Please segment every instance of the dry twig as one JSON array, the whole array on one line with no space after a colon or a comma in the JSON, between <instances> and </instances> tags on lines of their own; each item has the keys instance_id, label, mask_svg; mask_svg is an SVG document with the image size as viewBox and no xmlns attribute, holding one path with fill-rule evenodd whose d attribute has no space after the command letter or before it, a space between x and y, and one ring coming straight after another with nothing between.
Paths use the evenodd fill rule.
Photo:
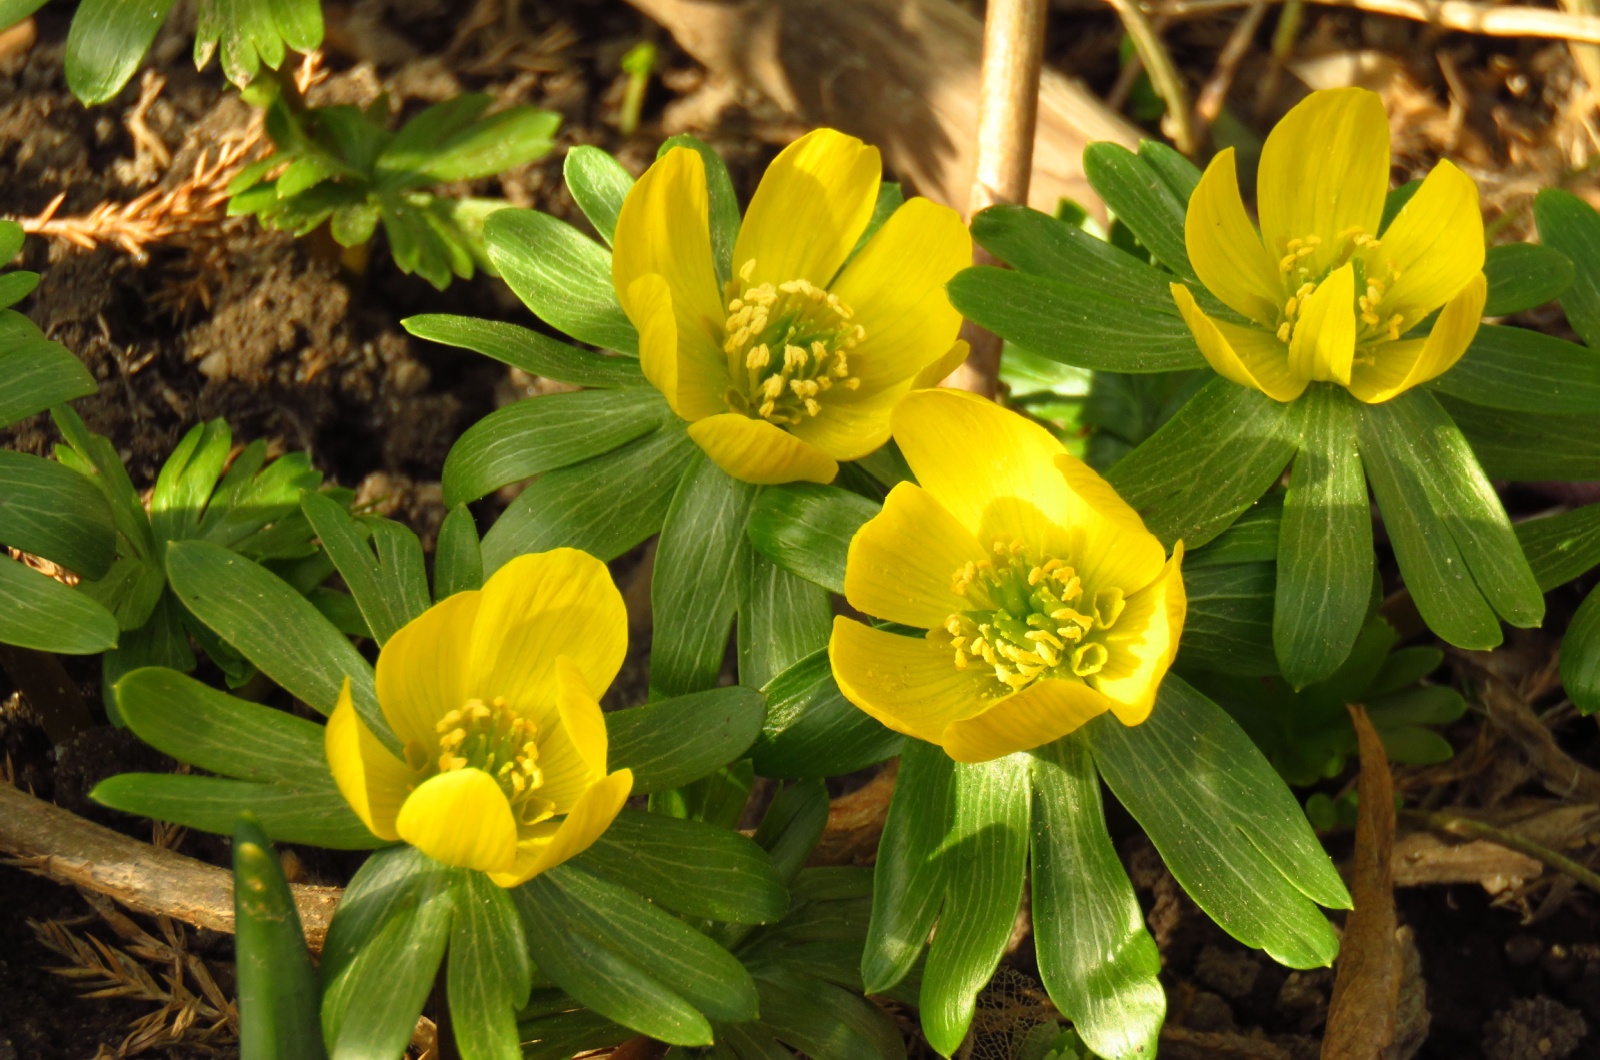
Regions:
<instances>
[{"instance_id":1,"label":"dry twig","mask_svg":"<svg viewBox=\"0 0 1600 1060\"><path fill-rule=\"evenodd\" d=\"M1442 29L1498 37L1527 37L1557 39L1585 43L1600 43L1600 16L1575 14L1537 7L1478 3L1471 0L1306 0L1324 6L1343 7L1425 23ZM1146 14L1178 18L1206 16L1251 5L1256 0L1155 0L1142 5Z\"/></svg>"}]
</instances>

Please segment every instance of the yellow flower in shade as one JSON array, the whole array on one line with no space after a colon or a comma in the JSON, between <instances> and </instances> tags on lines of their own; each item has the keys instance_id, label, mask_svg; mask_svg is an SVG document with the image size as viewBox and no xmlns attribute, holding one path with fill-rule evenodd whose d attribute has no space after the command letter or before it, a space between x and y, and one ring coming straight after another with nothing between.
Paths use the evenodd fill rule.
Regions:
<instances>
[{"instance_id":1,"label":"yellow flower in shade","mask_svg":"<svg viewBox=\"0 0 1600 1060\"><path fill-rule=\"evenodd\" d=\"M351 701L348 680L325 730L326 753L336 782L353 809L376 836L404 841L441 863L487 872L500 886L513 887L585 850L608 828L632 790L632 774L627 768L607 774L607 727L596 696L613 681L625 655L627 620L622 599L602 562L578 550L562 549L510 560L478 591L458 593L436 604L401 629L383 646L376 668L377 697L384 716L405 747L403 758L394 757L360 719Z\"/></svg>"},{"instance_id":2,"label":"yellow flower in shade","mask_svg":"<svg viewBox=\"0 0 1600 1060\"><path fill-rule=\"evenodd\" d=\"M1459 361L1477 332L1486 298L1484 231L1475 183L1452 163L1442 160L1380 237L1379 230L1390 177L1389 125L1379 96L1361 88L1316 91L1289 112L1266 139L1258 174L1259 234L1248 218L1240 196L1231 147L1212 160L1189 201L1185 242L1195 274L1211 293L1251 323L1241 324L1208 316L1183 284L1172 284L1172 294L1204 357L1221 376L1285 402L1297 399L1311 381L1337 382L1365 403L1379 403L1440 375ZM1426 338L1401 337L1441 306L1442 311Z\"/></svg>"},{"instance_id":3,"label":"yellow flower in shade","mask_svg":"<svg viewBox=\"0 0 1600 1060\"><path fill-rule=\"evenodd\" d=\"M818 129L781 151L765 174L750 204L734 248L731 281L720 288L714 271L703 160L695 150L675 147L653 164L628 194L615 227L612 277L621 306L639 331L641 367L712 460L734 477L757 484L833 480L838 462L864 457L888 440L890 409L915 385L932 385L965 357L966 345L955 341L961 319L944 294L944 283L971 262L971 241L955 211L920 198L902 204L854 258L845 263L871 218L882 177L879 151L832 129Z\"/></svg>"},{"instance_id":4,"label":"yellow flower in shade","mask_svg":"<svg viewBox=\"0 0 1600 1060\"><path fill-rule=\"evenodd\" d=\"M833 672L841 691L851 702L893 730L942 746L957 761L983 761L1050 743L1109 709L1127 726L1144 721L1177 648L1186 609L1179 542L1170 559L1133 510L1098 476L1043 428L982 398L954 390L920 390L907 397L893 412L893 435L921 484L899 483L850 543L845 578L847 602L869 616L927 630L924 637L907 637L837 617L829 646Z\"/></svg>"}]
</instances>

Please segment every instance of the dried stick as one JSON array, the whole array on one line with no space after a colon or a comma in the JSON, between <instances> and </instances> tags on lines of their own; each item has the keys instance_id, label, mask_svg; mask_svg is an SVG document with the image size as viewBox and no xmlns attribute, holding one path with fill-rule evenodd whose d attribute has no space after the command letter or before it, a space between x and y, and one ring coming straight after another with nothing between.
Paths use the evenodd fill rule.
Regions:
<instances>
[{"instance_id":1,"label":"dried stick","mask_svg":"<svg viewBox=\"0 0 1600 1060\"><path fill-rule=\"evenodd\" d=\"M977 137L977 164L968 204L968 218L990 205L1026 203L1032 169L1046 12L1046 0L989 0L985 23ZM1002 342L998 336L969 322L963 325L963 335L972 347L968 359L948 379L949 384L991 397L997 393ZM982 248L974 248L974 264L996 265L999 261Z\"/></svg>"},{"instance_id":2,"label":"dried stick","mask_svg":"<svg viewBox=\"0 0 1600 1060\"><path fill-rule=\"evenodd\" d=\"M228 871L121 835L8 785L0 784L0 852L17 860L13 863L60 881L106 895L138 912L171 917L197 926L231 933L234 929L232 878ZM319 950L342 890L333 887L292 885L310 948Z\"/></svg>"},{"instance_id":3,"label":"dried stick","mask_svg":"<svg viewBox=\"0 0 1600 1060\"><path fill-rule=\"evenodd\" d=\"M1600 16L1571 14L1555 10L1524 6L1483 4L1464 0L1306 0L1324 6L1350 8L1429 24L1443 29L1489 36L1549 38L1586 43L1600 43ZM1146 14L1173 17L1197 17L1250 6L1255 0L1161 0L1143 5Z\"/></svg>"},{"instance_id":4,"label":"dried stick","mask_svg":"<svg viewBox=\"0 0 1600 1060\"><path fill-rule=\"evenodd\" d=\"M1402 811L1402 816L1408 820L1453 836L1485 840L1539 861L1551 869L1565 874L1596 893L1600 893L1600 875L1574 860L1517 833L1459 814L1443 812Z\"/></svg>"},{"instance_id":5,"label":"dried stick","mask_svg":"<svg viewBox=\"0 0 1600 1060\"><path fill-rule=\"evenodd\" d=\"M1193 156L1198 150L1198 140L1191 116L1188 94L1183 81L1156 27L1136 0L1107 0L1111 7L1116 11L1150 78L1153 88L1166 104L1167 112L1163 122L1163 130L1184 155Z\"/></svg>"},{"instance_id":6,"label":"dried stick","mask_svg":"<svg viewBox=\"0 0 1600 1060\"><path fill-rule=\"evenodd\" d=\"M1245 15L1235 27L1218 57L1215 70L1203 87L1195 103L1194 134L1197 139L1202 139L1223 108L1238 68L1264 17L1267 7L1267 0L1253 0Z\"/></svg>"}]
</instances>

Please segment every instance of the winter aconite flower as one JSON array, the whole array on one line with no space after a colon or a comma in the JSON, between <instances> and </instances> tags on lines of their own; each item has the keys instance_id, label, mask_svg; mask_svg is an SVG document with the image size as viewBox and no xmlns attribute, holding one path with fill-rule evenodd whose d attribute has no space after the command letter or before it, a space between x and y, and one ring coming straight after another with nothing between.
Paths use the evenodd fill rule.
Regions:
<instances>
[{"instance_id":1,"label":"winter aconite flower","mask_svg":"<svg viewBox=\"0 0 1600 1060\"><path fill-rule=\"evenodd\" d=\"M829 649L835 678L849 701L896 731L940 745L956 761L983 761L1052 742L1109 709L1127 726L1145 720L1177 647L1187 604L1180 572L1181 542L1168 560L1160 543L1110 486L1041 427L982 398L952 390L922 390L909 395L893 412L893 435L921 484L897 484L879 513L856 533L848 552L844 594L851 605L870 616L927 630L925 636L908 637L837 617Z\"/></svg>"},{"instance_id":2,"label":"winter aconite flower","mask_svg":"<svg viewBox=\"0 0 1600 1060\"><path fill-rule=\"evenodd\" d=\"M944 283L971 262L971 242L956 212L921 198L902 204L852 259L852 251L872 216L882 174L878 150L836 131L821 128L782 150L767 171L750 204L734 246L731 281L719 286L713 264L705 172L701 156L691 148L675 147L654 163L628 194L616 223L612 275L620 304L639 331L641 367L712 460L734 477L757 484L833 480L838 462L864 457L888 440L890 410L925 372L934 382L965 354L955 341L961 319L945 297Z\"/></svg>"},{"instance_id":3,"label":"winter aconite flower","mask_svg":"<svg viewBox=\"0 0 1600 1060\"><path fill-rule=\"evenodd\" d=\"M326 754L339 789L371 831L381 838L404 841L444 864L485 871L501 886L515 886L585 850L610 825L633 787L627 768L607 774L607 730L596 696L614 679L625 654L627 621L622 599L602 562L578 550L560 549L510 560L479 590L449 596L403 627L383 647L376 667L377 695L384 716L404 747L403 757L393 756L357 716L347 684L325 730Z\"/></svg>"},{"instance_id":4,"label":"winter aconite flower","mask_svg":"<svg viewBox=\"0 0 1600 1060\"><path fill-rule=\"evenodd\" d=\"M1380 403L1445 372L1462 356L1477 331L1486 297L1484 230L1475 183L1449 161L1441 161L1387 228L1380 231L1390 174L1389 125L1379 96L1362 88L1317 91L1290 111L1266 138L1258 176L1259 234L1247 217L1239 191L1232 148L1221 152L1208 166L1187 206L1186 241L1190 262L1204 287L1250 323L1236 323L1206 314L1183 284L1172 284L1173 295L1206 360L1221 376L1285 402L1295 400L1313 380L1339 383L1364 402ZM1441 306L1442 310L1426 337L1404 336Z\"/></svg>"}]
</instances>

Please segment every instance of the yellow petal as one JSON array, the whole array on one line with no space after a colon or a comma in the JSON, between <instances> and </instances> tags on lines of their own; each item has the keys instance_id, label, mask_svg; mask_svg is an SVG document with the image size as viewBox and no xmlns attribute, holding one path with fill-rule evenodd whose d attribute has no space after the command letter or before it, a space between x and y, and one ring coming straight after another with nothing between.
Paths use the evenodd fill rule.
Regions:
<instances>
[{"instance_id":1,"label":"yellow petal","mask_svg":"<svg viewBox=\"0 0 1600 1060\"><path fill-rule=\"evenodd\" d=\"M923 389L936 387L962 364L970 354L970 345L964 340L957 340L946 353L920 371L913 381L913 389Z\"/></svg>"},{"instance_id":2,"label":"yellow petal","mask_svg":"<svg viewBox=\"0 0 1600 1060\"><path fill-rule=\"evenodd\" d=\"M442 864L488 872L506 872L513 866L517 847L517 829L508 800L495 779L479 769L465 768L435 775L416 788L402 805L396 825L400 838Z\"/></svg>"},{"instance_id":3,"label":"yellow petal","mask_svg":"<svg viewBox=\"0 0 1600 1060\"><path fill-rule=\"evenodd\" d=\"M515 558L499 569L485 585L472 643L469 693L487 702L498 696L545 726L557 716L557 657L568 655L591 689L607 689L620 668L627 648L627 617L623 601L604 563L583 551L567 548Z\"/></svg>"},{"instance_id":4,"label":"yellow petal","mask_svg":"<svg viewBox=\"0 0 1600 1060\"><path fill-rule=\"evenodd\" d=\"M1204 357L1217 373L1239 385L1259 390L1278 401L1287 402L1300 397L1310 380L1293 372L1289 366L1287 346L1265 331L1214 320L1205 314L1184 285L1174 282L1170 287L1181 313Z\"/></svg>"},{"instance_id":5,"label":"yellow petal","mask_svg":"<svg viewBox=\"0 0 1600 1060\"><path fill-rule=\"evenodd\" d=\"M1100 475L1077 457L1064 453L1056 458L1056 466L1072 491L1080 500L1079 513L1074 522L1080 533L1072 543L1069 559L1091 589L1114 587L1129 595L1148 585L1159 575L1167 558L1159 540L1149 532L1141 518Z\"/></svg>"},{"instance_id":6,"label":"yellow petal","mask_svg":"<svg viewBox=\"0 0 1600 1060\"><path fill-rule=\"evenodd\" d=\"M417 778L405 764L391 754L361 720L353 705L348 677L344 683L335 708L325 727L325 752L331 772L340 791L356 814L374 835L389 841L399 839L394 823L410 786Z\"/></svg>"},{"instance_id":7,"label":"yellow petal","mask_svg":"<svg viewBox=\"0 0 1600 1060\"><path fill-rule=\"evenodd\" d=\"M1226 305L1265 327L1274 327L1286 296L1277 257L1269 253L1247 215L1238 187L1234 148L1227 148L1212 159L1190 198L1185 219L1185 239L1190 260L1201 283Z\"/></svg>"},{"instance_id":8,"label":"yellow petal","mask_svg":"<svg viewBox=\"0 0 1600 1060\"><path fill-rule=\"evenodd\" d=\"M753 284L805 279L820 287L828 287L870 220L882 177L879 150L833 129L817 129L794 141L777 156L766 171L750 203L734 248L733 273L742 277L747 263L754 259L755 265L748 281Z\"/></svg>"},{"instance_id":9,"label":"yellow petal","mask_svg":"<svg viewBox=\"0 0 1600 1060\"><path fill-rule=\"evenodd\" d=\"M1258 175L1258 211L1267 250L1279 259L1291 252L1287 241L1315 236L1322 242L1302 263L1313 277L1324 272L1347 245L1352 228L1376 237L1390 177L1389 123L1379 95L1363 88L1340 88L1313 92L1274 127L1264 144Z\"/></svg>"},{"instance_id":10,"label":"yellow petal","mask_svg":"<svg viewBox=\"0 0 1600 1060\"><path fill-rule=\"evenodd\" d=\"M650 272L636 279L629 289L634 322L639 332L640 366L645 376L662 394L677 415L689 421L727 411L725 393L729 385L727 362L720 348L711 343L698 330L680 336L669 287L662 276Z\"/></svg>"},{"instance_id":11,"label":"yellow petal","mask_svg":"<svg viewBox=\"0 0 1600 1060\"><path fill-rule=\"evenodd\" d=\"M1045 428L984 398L958 390L931 389L912 392L896 406L891 418L893 434L919 482L963 526L981 542L1018 537L1036 548L1053 539L1057 526L1069 523L1079 504L1054 462L1066 450Z\"/></svg>"},{"instance_id":12,"label":"yellow petal","mask_svg":"<svg viewBox=\"0 0 1600 1060\"><path fill-rule=\"evenodd\" d=\"M565 655L557 658L558 723L540 732L538 739L538 764L544 775L538 796L554 802L556 814L569 813L585 791L606 774L608 743L605 720L601 707L575 664Z\"/></svg>"},{"instance_id":13,"label":"yellow petal","mask_svg":"<svg viewBox=\"0 0 1600 1060\"><path fill-rule=\"evenodd\" d=\"M1110 709L1124 725L1137 725L1149 715L1162 680L1176 655L1186 613L1186 595L1181 574L1182 542L1174 546L1173 555L1155 582L1127 598L1126 607L1104 639L1109 653L1106 666L1088 682L1110 700Z\"/></svg>"},{"instance_id":14,"label":"yellow petal","mask_svg":"<svg viewBox=\"0 0 1600 1060\"><path fill-rule=\"evenodd\" d=\"M586 850L610 825L625 803L632 789L633 779L630 769L621 769L601 779L585 791L568 815L558 822L548 821L532 827L516 845L514 863L507 871L490 871L490 880L503 887L514 887Z\"/></svg>"},{"instance_id":15,"label":"yellow petal","mask_svg":"<svg viewBox=\"0 0 1600 1060\"><path fill-rule=\"evenodd\" d=\"M403 744L418 743L432 754L438 743L437 723L446 713L461 706L471 694L468 690L468 670L473 632L481 604L481 591L457 593L432 606L395 633L380 652L376 670L376 691L382 711Z\"/></svg>"},{"instance_id":16,"label":"yellow petal","mask_svg":"<svg viewBox=\"0 0 1600 1060\"><path fill-rule=\"evenodd\" d=\"M866 331L861 344L849 354L850 367L866 393L909 380L950 349L960 330L961 316L950 304L944 286L958 271L972 264L972 241L956 210L916 197L900 207L846 267L831 291L855 312L854 321Z\"/></svg>"},{"instance_id":17,"label":"yellow petal","mask_svg":"<svg viewBox=\"0 0 1600 1060\"><path fill-rule=\"evenodd\" d=\"M986 711L971 718L954 722L947 727L940 742L949 756L956 761L972 763L986 761L1045 745L1066 735L1107 710L1111 704L1104 695L1080 682L1071 680L1042 680L996 702Z\"/></svg>"},{"instance_id":18,"label":"yellow petal","mask_svg":"<svg viewBox=\"0 0 1600 1060\"><path fill-rule=\"evenodd\" d=\"M613 282L619 301L636 328L643 328L642 310L633 304L634 284L642 275L657 274L664 278L670 291L680 342L696 341L720 348L725 315L711 257L708 198L703 161L695 150L675 147L651 166L626 195L615 227L612 262Z\"/></svg>"},{"instance_id":19,"label":"yellow petal","mask_svg":"<svg viewBox=\"0 0 1600 1060\"><path fill-rule=\"evenodd\" d=\"M973 606L953 589L953 575L968 563L987 559L987 550L924 489L912 483L900 483L889 492L881 511L860 528L850 542L844 582L845 597L853 608L875 617L927 629L940 628L951 613Z\"/></svg>"},{"instance_id":20,"label":"yellow petal","mask_svg":"<svg viewBox=\"0 0 1600 1060\"><path fill-rule=\"evenodd\" d=\"M1379 246L1367 251L1368 275L1384 276L1389 265L1400 269L1398 279L1391 283L1381 302L1381 315L1404 314L1404 330L1454 297L1483 266L1485 258L1484 229L1475 182L1449 161L1440 161L1386 231Z\"/></svg>"},{"instance_id":21,"label":"yellow petal","mask_svg":"<svg viewBox=\"0 0 1600 1060\"><path fill-rule=\"evenodd\" d=\"M1327 276L1303 302L1289 344L1288 359L1291 374L1315 380L1345 384L1349 382L1356 337L1354 265L1347 263Z\"/></svg>"},{"instance_id":22,"label":"yellow petal","mask_svg":"<svg viewBox=\"0 0 1600 1060\"><path fill-rule=\"evenodd\" d=\"M1486 279L1480 271L1445 307L1427 338L1376 343L1365 351L1374 359L1374 363L1357 363L1353 369L1349 389L1359 400L1373 404L1389 400L1408 389L1442 375L1458 361L1471 343L1480 324L1487 291Z\"/></svg>"},{"instance_id":23,"label":"yellow petal","mask_svg":"<svg viewBox=\"0 0 1600 1060\"><path fill-rule=\"evenodd\" d=\"M817 448L837 462L859 459L879 449L890 438L890 417L893 409L911 388L907 380L863 397L864 390L859 392L841 391L836 387L821 399L821 410L818 416L807 416L787 430L796 438Z\"/></svg>"},{"instance_id":24,"label":"yellow petal","mask_svg":"<svg viewBox=\"0 0 1600 1060\"><path fill-rule=\"evenodd\" d=\"M690 436L718 466L735 478L758 485L776 485L799 481L830 483L837 474L838 463L817 447L787 432L770 422L735 413L724 413L695 421L688 429Z\"/></svg>"},{"instance_id":25,"label":"yellow petal","mask_svg":"<svg viewBox=\"0 0 1600 1060\"><path fill-rule=\"evenodd\" d=\"M958 671L953 660L954 649L934 644L927 639L900 636L836 616L828 650L833 674L845 699L892 730L937 744L950 723L986 710L993 694L1003 690L991 671L977 664Z\"/></svg>"}]
</instances>

